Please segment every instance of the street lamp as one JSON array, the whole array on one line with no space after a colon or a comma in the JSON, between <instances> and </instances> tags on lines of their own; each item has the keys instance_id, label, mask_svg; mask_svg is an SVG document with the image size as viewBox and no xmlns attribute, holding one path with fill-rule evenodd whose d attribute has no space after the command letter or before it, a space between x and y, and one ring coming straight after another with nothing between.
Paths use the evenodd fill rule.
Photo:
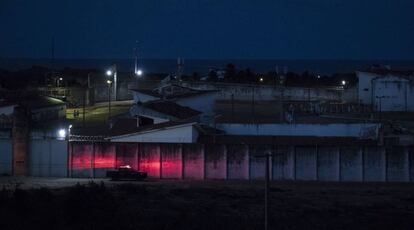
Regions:
<instances>
[{"instance_id":1,"label":"street lamp","mask_svg":"<svg viewBox=\"0 0 414 230\"><path fill-rule=\"evenodd\" d=\"M264 81L263 77L260 77L259 81L262 82Z\"/></svg>"},{"instance_id":2,"label":"street lamp","mask_svg":"<svg viewBox=\"0 0 414 230\"><path fill-rule=\"evenodd\" d=\"M138 76L142 76L143 72L142 70L138 69L136 72L137 77Z\"/></svg>"},{"instance_id":3,"label":"street lamp","mask_svg":"<svg viewBox=\"0 0 414 230\"><path fill-rule=\"evenodd\" d=\"M63 81L63 79L64 78L60 77L58 78L57 79L57 87L60 87L61 85L61 81Z\"/></svg>"},{"instance_id":4,"label":"street lamp","mask_svg":"<svg viewBox=\"0 0 414 230\"><path fill-rule=\"evenodd\" d=\"M346 81L344 80L342 80L341 83L344 87L346 85Z\"/></svg>"},{"instance_id":5,"label":"street lamp","mask_svg":"<svg viewBox=\"0 0 414 230\"><path fill-rule=\"evenodd\" d=\"M66 137L66 130L64 129L59 129L57 133L57 137L59 137L56 139L60 140L64 140Z\"/></svg>"},{"instance_id":6,"label":"street lamp","mask_svg":"<svg viewBox=\"0 0 414 230\"><path fill-rule=\"evenodd\" d=\"M114 95L114 99L116 102L117 98L117 68L115 64L112 67L106 71L106 75L109 77L113 76L113 78L111 80L113 79Z\"/></svg>"},{"instance_id":7,"label":"street lamp","mask_svg":"<svg viewBox=\"0 0 414 230\"><path fill-rule=\"evenodd\" d=\"M112 80L109 80L109 78L106 82L108 85L108 120L110 120L111 114L111 90Z\"/></svg>"}]
</instances>

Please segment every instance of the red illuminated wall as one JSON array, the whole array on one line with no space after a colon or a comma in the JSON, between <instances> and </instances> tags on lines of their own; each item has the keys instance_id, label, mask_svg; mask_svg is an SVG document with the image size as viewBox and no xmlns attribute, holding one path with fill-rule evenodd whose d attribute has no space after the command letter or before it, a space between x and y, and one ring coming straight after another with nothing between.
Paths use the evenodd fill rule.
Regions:
<instances>
[{"instance_id":1,"label":"red illuminated wall","mask_svg":"<svg viewBox=\"0 0 414 230\"><path fill-rule=\"evenodd\" d=\"M184 166L183 167L183 171L184 169L183 175L184 179L203 179L204 177L204 152L203 150L204 146L200 144L187 144L182 146L183 162Z\"/></svg>"},{"instance_id":2,"label":"red illuminated wall","mask_svg":"<svg viewBox=\"0 0 414 230\"><path fill-rule=\"evenodd\" d=\"M227 177L227 168L226 153L226 149L225 145L206 145L205 148L205 160L206 174L206 178L211 179L226 179Z\"/></svg>"},{"instance_id":3,"label":"red illuminated wall","mask_svg":"<svg viewBox=\"0 0 414 230\"><path fill-rule=\"evenodd\" d=\"M162 169L161 167L162 174L162 178L182 178L182 158L181 145L173 144L162 144L161 143L160 148L162 163Z\"/></svg>"},{"instance_id":4,"label":"red illuminated wall","mask_svg":"<svg viewBox=\"0 0 414 230\"><path fill-rule=\"evenodd\" d=\"M158 144L140 144L139 151L139 170L147 172L149 177L159 178L160 176L160 148Z\"/></svg>"},{"instance_id":5,"label":"red illuminated wall","mask_svg":"<svg viewBox=\"0 0 414 230\"><path fill-rule=\"evenodd\" d=\"M73 177L92 177L92 167L93 145L89 143L74 143L72 144L70 161L71 166L71 170L70 175Z\"/></svg>"},{"instance_id":6,"label":"red illuminated wall","mask_svg":"<svg viewBox=\"0 0 414 230\"><path fill-rule=\"evenodd\" d=\"M118 168L121 166L130 165L133 169L137 170L139 169L138 158L138 153L139 155L138 148L138 144L136 143L118 143L116 146L116 167Z\"/></svg>"},{"instance_id":7,"label":"red illuminated wall","mask_svg":"<svg viewBox=\"0 0 414 230\"><path fill-rule=\"evenodd\" d=\"M93 143L81 142L70 142L69 149L69 175L73 177L105 177L107 171L123 165L129 165L134 168L148 173L149 177L156 178L212 179L263 179L265 171L265 158L255 156L273 153L269 166L273 179L286 180L309 180L350 181L354 180L363 181L407 181L414 177L414 160L414 147L402 147L386 149L378 147L364 149L359 146L319 146L313 145L305 146L247 145L181 144L140 143L120 143L98 142Z\"/></svg>"},{"instance_id":8,"label":"red illuminated wall","mask_svg":"<svg viewBox=\"0 0 414 230\"><path fill-rule=\"evenodd\" d=\"M111 143L95 143L94 148L95 150L93 160L94 160L95 172L94 170L95 177L105 177L107 169L114 169L115 167L116 151L115 144Z\"/></svg>"}]
</instances>

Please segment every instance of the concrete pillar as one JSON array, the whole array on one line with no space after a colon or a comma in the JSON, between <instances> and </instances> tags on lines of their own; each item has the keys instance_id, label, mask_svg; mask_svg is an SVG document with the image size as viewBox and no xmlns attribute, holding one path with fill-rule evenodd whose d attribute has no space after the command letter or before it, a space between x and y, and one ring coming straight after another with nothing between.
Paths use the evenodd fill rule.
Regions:
<instances>
[{"instance_id":1,"label":"concrete pillar","mask_svg":"<svg viewBox=\"0 0 414 230\"><path fill-rule=\"evenodd\" d=\"M323 181L339 181L340 176L339 167L340 167L339 162L339 155L340 150L338 147L330 146L318 146L317 159L318 180Z\"/></svg>"},{"instance_id":2,"label":"concrete pillar","mask_svg":"<svg viewBox=\"0 0 414 230\"><path fill-rule=\"evenodd\" d=\"M13 175L20 176L27 175L28 171L28 162L29 140L29 124L28 119L30 119L26 113L26 111L20 108L21 109L15 109L15 113L13 121L12 135L13 143L12 141L13 157L12 165Z\"/></svg>"},{"instance_id":3,"label":"concrete pillar","mask_svg":"<svg viewBox=\"0 0 414 230\"><path fill-rule=\"evenodd\" d=\"M204 179L205 175L204 156L204 145L198 144L183 144L182 148L183 170L183 178L186 179Z\"/></svg>"},{"instance_id":4,"label":"concrete pillar","mask_svg":"<svg viewBox=\"0 0 414 230\"><path fill-rule=\"evenodd\" d=\"M250 154L250 179L265 179L265 165L266 159L264 155L270 152L272 152L272 146L266 145L252 145L249 150ZM272 169L270 164L269 170L272 172ZM257 156L261 156L262 157L257 157Z\"/></svg>"},{"instance_id":5,"label":"concrete pillar","mask_svg":"<svg viewBox=\"0 0 414 230\"><path fill-rule=\"evenodd\" d=\"M246 145L227 145L227 167L228 179L249 179L249 175L248 146Z\"/></svg>"},{"instance_id":6,"label":"concrete pillar","mask_svg":"<svg viewBox=\"0 0 414 230\"><path fill-rule=\"evenodd\" d=\"M387 169L387 181L409 181L409 167L408 148L403 146L395 146L387 148L386 147Z\"/></svg>"},{"instance_id":7,"label":"concrete pillar","mask_svg":"<svg viewBox=\"0 0 414 230\"><path fill-rule=\"evenodd\" d=\"M181 179L183 174L182 171L183 166L182 165L183 161L182 156L182 149L180 144L161 144L160 147L161 157L162 161L161 174L162 178L170 178Z\"/></svg>"},{"instance_id":8,"label":"concrete pillar","mask_svg":"<svg viewBox=\"0 0 414 230\"><path fill-rule=\"evenodd\" d=\"M295 168L296 180L316 180L317 178L317 169L316 165L317 161L316 156L316 146L298 146L295 150L296 166Z\"/></svg>"},{"instance_id":9,"label":"concrete pillar","mask_svg":"<svg viewBox=\"0 0 414 230\"><path fill-rule=\"evenodd\" d=\"M72 144L71 165L72 177L79 177L86 178L91 177L92 173L91 162L92 162L93 150L93 145L92 143L82 142L77 142L79 143L74 143Z\"/></svg>"},{"instance_id":10,"label":"concrete pillar","mask_svg":"<svg viewBox=\"0 0 414 230\"><path fill-rule=\"evenodd\" d=\"M116 143L116 168L127 165L131 166L133 169L138 170L139 168L137 156L136 152L139 150L137 150L138 146L134 143Z\"/></svg>"},{"instance_id":11,"label":"concrete pillar","mask_svg":"<svg viewBox=\"0 0 414 230\"><path fill-rule=\"evenodd\" d=\"M340 157L340 173L341 181L362 181L363 177L362 158L362 149L360 148L348 147L343 147L345 148L341 148Z\"/></svg>"},{"instance_id":12,"label":"concrete pillar","mask_svg":"<svg viewBox=\"0 0 414 230\"><path fill-rule=\"evenodd\" d=\"M385 181L386 164L385 161L385 149L381 147L375 146L369 146L364 148L364 155L363 153L364 158L363 163L364 161L364 181Z\"/></svg>"},{"instance_id":13,"label":"concrete pillar","mask_svg":"<svg viewBox=\"0 0 414 230\"><path fill-rule=\"evenodd\" d=\"M409 146L411 147L408 147L408 154L410 165L409 163L410 180L411 182L414 181L414 148L413 146Z\"/></svg>"},{"instance_id":14,"label":"concrete pillar","mask_svg":"<svg viewBox=\"0 0 414 230\"><path fill-rule=\"evenodd\" d=\"M275 146L274 149L274 153L272 159L273 159L272 164L272 178L275 180L293 180L294 178L294 148L291 146Z\"/></svg>"},{"instance_id":15,"label":"concrete pillar","mask_svg":"<svg viewBox=\"0 0 414 230\"><path fill-rule=\"evenodd\" d=\"M99 177L98 178L107 176L106 175L106 171L116 168L115 164L116 160L116 145L113 143L109 143L97 142L99 143L95 143L95 158L94 156L95 177Z\"/></svg>"},{"instance_id":16,"label":"concrete pillar","mask_svg":"<svg viewBox=\"0 0 414 230\"><path fill-rule=\"evenodd\" d=\"M148 173L148 177L156 178L160 178L161 174L161 163L160 148L159 144L148 143L144 143L139 145L139 168L140 170Z\"/></svg>"},{"instance_id":17,"label":"concrete pillar","mask_svg":"<svg viewBox=\"0 0 414 230\"><path fill-rule=\"evenodd\" d=\"M213 145L206 145L205 148L205 163L206 179L227 179L227 161L226 146L221 144L215 144Z\"/></svg>"}]
</instances>

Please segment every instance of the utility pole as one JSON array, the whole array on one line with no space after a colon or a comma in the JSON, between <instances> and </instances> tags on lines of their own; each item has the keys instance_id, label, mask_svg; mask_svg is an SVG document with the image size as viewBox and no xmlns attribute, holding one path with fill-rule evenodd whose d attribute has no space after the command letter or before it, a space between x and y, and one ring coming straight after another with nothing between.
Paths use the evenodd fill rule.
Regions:
<instances>
[{"instance_id":1,"label":"utility pole","mask_svg":"<svg viewBox=\"0 0 414 230\"><path fill-rule=\"evenodd\" d=\"M90 80L91 76L91 72L89 72L87 78L87 86L89 90L91 87L91 78Z\"/></svg>"},{"instance_id":2,"label":"utility pole","mask_svg":"<svg viewBox=\"0 0 414 230\"><path fill-rule=\"evenodd\" d=\"M253 122L251 123L255 123L255 100L254 96L255 92L255 86L253 83L252 90L252 120Z\"/></svg>"},{"instance_id":3,"label":"utility pole","mask_svg":"<svg viewBox=\"0 0 414 230\"><path fill-rule=\"evenodd\" d=\"M114 81L113 79L114 83L113 81L114 85L113 83L114 87L114 100L117 101L117 68L116 64L113 65L114 77Z\"/></svg>"},{"instance_id":4,"label":"utility pole","mask_svg":"<svg viewBox=\"0 0 414 230\"><path fill-rule=\"evenodd\" d=\"M214 115L213 119L215 120L213 120L214 124L214 130L215 128L213 138L213 142L215 145L216 139L216 129L217 123L216 119L222 116L221 114L217 114L219 115Z\"/></svg>"},{"instance_id":5,"label":"utility pole","mask_svg":"<svg viewBox=\"0 0 414 230\"><path fill-rule=\"evenodd\" d=\"M260 158L264 158L263 157L266 159L265 162L265 194L264 215L264 224L265 230L268 230L269 228L269 197L270 177L270 167L269 167L271 156L272 158L272 153L270 152L268 152L263 155L258 155L254 157Z\"/></svg>"},{"instance_id":6,"label":"utility pole","mask_svg":"<svg viewBox=\"0 0 414 230\"><path fill-rule=\"evenodd\" d=\"M88 91L88 89L86 89L84 90L83 101L83 119L82 124L83 122L83 127L85 127L85 116L86 108L85 110L86 104L86 95Z\"/></svg>"},{"instance_id":7,"label":"utility pole","mask_svg":"<svg viewBox=\"0 0 414 230\"><path fill-rule=\"evenodd\" d=\"M376 97L379 101L379 119L381 123L382 121L382 99L387 98L387 96L376 96Z\"/></svg>"},{"instance_id":8,"label":"utility pole","mask_svg":"<svg viewBox=\"0 0 414 230\"><path fill-rule=\"evenodd\" d=\"M134 55L135 61L134 65L135 63L134 70L134 74L137 75L138 73L138 41L136 41L136 45L134 49Z\"/></svg>"},{"instance_id":9,"label":"utility pole","mask_svg":"<svg viewBox=\"0 0 414 230\"><path fill-rule=\"evenodd\" d=\"M176 76L178 81L179 81L183 80L180 78L182 78L183 66L184 60L179 57L177 59L177 71Z\"/></svg>"},{"instance_id":10,"label":"utility pole","mask_svg":"<svg viewBox=\"0 0 414 230\"><path fill-rule=\"evenodd\" d=\"M234 94L231 94L231 117L233 123L234 121Z\"/></svg>"},{"instance_id":11,"label":"utility pole","mask_svg":"<svg viewBox=\"0 0 414 230\"><path fill-rule=\"evenodd\" d=\"M111 80L107 80L108 88L108 121L110 121L111 115L111 86L112 82Z\"/></svg>"}]
</instances>

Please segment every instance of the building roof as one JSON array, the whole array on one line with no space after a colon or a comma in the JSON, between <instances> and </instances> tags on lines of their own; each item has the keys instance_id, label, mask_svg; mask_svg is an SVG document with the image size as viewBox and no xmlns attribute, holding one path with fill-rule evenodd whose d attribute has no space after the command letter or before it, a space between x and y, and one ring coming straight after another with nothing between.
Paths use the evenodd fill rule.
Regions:
<instances>
[{"instance_id":1,"label":"building roof","mask_svg":"<svg viewBox=\"0 0 414 230\"><path fill-rule=\"evenodd\" d=\"M117 136L121 136L135 134L143 132L147 132L149 131L163 129L179 126L191 125L195 124L194 122L172 121L161 123L149 125L139 126L137 126L137 120L135 119L119 119L113 126L110 130L109 132L109 136L113 137Z\"/></svg>"},{"instance_id":2,"label":"building roof","mask_svg":"<svg viewBox=\"0 0 414 230\"><path fill-rule=\"evenodd\" d=\"M0 107L16 106L17 106L17 103L12 102L4 99L0 99Z\"/></svg>"},{"instance_id":3,"label":"building roof","mask_svg":"<svg viewBox=\"0 0 414 230\"><path fill-rule=\"evenodd\" d=\"M171 99L180 98L191 97L209 93L217 92L217 90L198 90L173 84L171 85L165 86L155 89L151 90L145 89L130 89L133 91L148 95L154 97L161 99ZM172 88L181 89L179 90L171 90L171 92L166 92L170 89L174 89ZM161 92L165 92L164 94Z\"/></svg>"},{"instance_id":4,"label":"building roof","mask_svg":"<svg viewBox=\"0 0 414 230\"><path fill-rule=\"evenodd\" d=\"M406 77L413 76L414 74L414 70L408 70L394 69L382 67L372 67L366 70L361 70L360 72L372 73L373 74L385 76L386 75L393 75L397 76Z\"/></svg>"},{"instance_id":5,"label":"building roof","mask_svg":"<svg viewBox=\"0 0 414 230\"><path fill-rule=\"evenodd\" d=\"M250 135L203 135L199 137L199 142L209 144L209 143L226 144L256 144L261 145L265 144L272 145L270 144L287 145L323 145L327 146L340 144L352 146L352 144L358 144L373 145L377 144L377 141L368 139L361 139L354 137L327 137L305 136L268 136L260 135L262 136Z\"/></svg>"},{"instance_id":6,"label":"building roof","mask_svg":"<svg viewBox=\"0 0 414 230\"><path fill-rule=\"evenodd\" d=\"M152 101L142 104L143 107L150 109L157 112L169 115L175 117L179 119L186 119L200 115L202 112L193 109L189 107L182 106L170 101L159 100L157 101Z\"/></svg>"},{"instance_id":7,"label":"building roof","mask_svg":"<svg viewBox=\"0 0 414 230\"><path fill-rule=\"evenodd\" d=\"M216 92L218 91L216 90L199 90L192 92L188 92L179 94L175 94L167 95L164 96L161 94L156 90L137 89L130 89L133 91L148 95L161 99L163 98L166 99L171 99L180 98L191 97L209 93Z\"/></svg>"}]
</instances>

